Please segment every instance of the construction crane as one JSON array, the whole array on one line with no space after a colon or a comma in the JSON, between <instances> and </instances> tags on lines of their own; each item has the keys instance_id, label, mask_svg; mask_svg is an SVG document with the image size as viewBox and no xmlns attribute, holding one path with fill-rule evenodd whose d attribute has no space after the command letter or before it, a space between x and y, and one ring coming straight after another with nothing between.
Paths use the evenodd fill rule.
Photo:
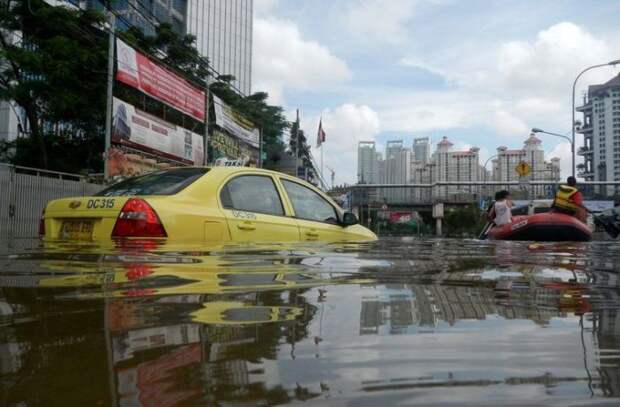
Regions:
<instances>
[{"instance_id":1,"label":"construction crane","mask_svg":"<svg viewBox=\"0 0 620 407\"><path fill-rule=\"evenodd\" d=\"M326 165L325 166L331 173L331 188L333 189L335 185L335 171L330 167Z\"/></svg>"}]
</instances>

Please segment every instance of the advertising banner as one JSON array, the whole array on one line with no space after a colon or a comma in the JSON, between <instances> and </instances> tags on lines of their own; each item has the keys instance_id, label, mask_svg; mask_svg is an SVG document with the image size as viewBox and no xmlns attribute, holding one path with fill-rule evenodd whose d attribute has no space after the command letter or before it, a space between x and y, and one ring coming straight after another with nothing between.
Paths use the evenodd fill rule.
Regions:
<instances>
[{"instance_id":1,"label":"advertising banner","mask_svg":"<svg viewBox=\"0 0 620 407\"><path fill-rule=\"evenodd\" d=\"M201 121L205 121L205 93L176 74L160 65L134 49L119 39L117 39L117 80L137 89Z\"/></svg>"},{"instance_id":2,"label":"advertising banner","mask_svg":"<svg viewBox=\"0 0 620 407\"><path fill-rule=\"evenodd\" d=\"M391 212L389 216L389 219L390 223L397 224L405 224L410 223L416 220L413 213L411 212Z\"/></svg>"},{"instance_id":3,"label":"advertising banner","mask_svg":"<svg viewBox=\"0 0 620 407\"><path fill-rule=\"evenodd\" d=\"M161 157L189 164L202 165L204 157L203 136L167 122L139 110L132 105L114 97L113 102L113 118L112 143L123 145Z\"/></svg>"},{"instance_id":4,"label":"advertising banner","mask_svg":"<svg viewBox=\"0 0 620 407\"><path fill-rule=\"evenodd\" d=\"M258 163L258 149L251 147L244 143L240 142L237 138L218 130L213 130L209 141L213 149L213 159L217 160L218 159L223 158L237 160L243 160L250 164L254 164Z\"/></svg>"},{"instance_id":5,"label":"advertising banner","mask_svg":"<svg viewBox=\"0 0 620 407\"><path fill-rule=\"evenodd\" d=\"M213 96L214 109L215 113L215 121L218 126L226 130L242 141L256 148L259 148L259 130L254 125L254 124L236 112L229 106L224 103L220 98Z\"/></svg>"},{"instance_id":6,"label":"advertising banner","mask_svg":"<svg viewBox=\"0 0 620 407\"><path fill-rule=\"evenodd\" d=\"M171 165L167 163L157 161L156 159L144 157L138 154L127 152L118 147L113 147L108 150L108 169L110 177L131 177L144 174L163 169L169 168Z\"/></svg>"}]
</instances>

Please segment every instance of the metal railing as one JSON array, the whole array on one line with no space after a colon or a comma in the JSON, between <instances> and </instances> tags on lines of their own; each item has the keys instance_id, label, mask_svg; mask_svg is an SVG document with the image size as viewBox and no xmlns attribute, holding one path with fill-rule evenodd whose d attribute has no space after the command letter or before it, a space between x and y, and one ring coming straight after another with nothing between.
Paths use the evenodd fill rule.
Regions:
<instances>
[{"instance_id":1,"label":"metal railing","mask_svg":"<svg viewBox=\"0 0 620 407\"><path fill-rule=\"evenodd\" d=\"M529 200L534 199L552 199L560 183L547 181L529 181L525 182L513 181L482 181L478 182L439 182L420 184L362 184L350 186L340 192L351 192L351 204L355 206L373 204L410 205L428 205L438 202L461 204L472 203L484 198L492 198L496 191L504 189L509 190L515 199ZM579 183L579 187L586 199L611 200L620 195L620 181L591 181Z\"/></svg>"},{"instance_id":2,"label":"metal railing","mask_svg":"<svg viewBox=\"0 0 620 407\"><path fill-rule=\"evenodd\" d=\"M86 182L87 178L81 175L16 166L0 163L0 239L29 238L36 237L38 233L38 223L46 203L51 200L64 197L92 195L102 189L103 185Z\"/></svg>"}]
</instances>

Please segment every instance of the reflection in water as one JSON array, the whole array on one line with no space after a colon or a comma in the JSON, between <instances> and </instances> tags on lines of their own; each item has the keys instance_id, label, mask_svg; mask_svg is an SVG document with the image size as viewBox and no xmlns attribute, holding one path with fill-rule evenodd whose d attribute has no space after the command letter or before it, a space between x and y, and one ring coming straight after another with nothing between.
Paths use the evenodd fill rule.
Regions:
<instances>
[{"instance_id":1,"label":"reflection in water","mask_svg":"<svg viewBox=\"0 0 620 407\"><path fill-rule=\"evenodd\" d=\"M91 405L272 405L302 400L356 404L470 403L510 401L524 403L591 401L601 397L620 397L620 307L618 247L610 244L537 245L441 240L417 241L391 240L373 244L183 248L167 247L145 253L132 246L103 252L94 247L80 248L55 247L4 254L0 259L0 364L2 405L70 404Z\"/></svg>"}]
</instances>

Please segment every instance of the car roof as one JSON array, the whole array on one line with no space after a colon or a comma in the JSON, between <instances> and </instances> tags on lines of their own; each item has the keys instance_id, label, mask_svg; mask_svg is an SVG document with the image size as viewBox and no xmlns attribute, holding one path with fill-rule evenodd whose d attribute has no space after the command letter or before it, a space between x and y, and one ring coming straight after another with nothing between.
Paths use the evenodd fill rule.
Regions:
<instances>
[{"instance_id":1,"label":"car roof","mask_svg":"<svg viewBox=\"0 0 620 407\"><path fill-rule=\"evenodd\" d=\"M293 181L302 183L320 193L339 209L340 207L333 199L333 198L319 188L304 180L296 177L292 175L276 171L252 167L242 167L208 166L209 170L212 174L215 173L219 176L225 176L237 173L248 173L248 172L257 174L274 175ZM206 168L202 167L196 166L196 168Z\"/></svg>"},{"instance_id":2,"label":"car roof","mask_svg":"<svg viewBox=\"0 0 620 407\"><path fill-rule=\"evenodd\" d=\"M221 166L192 166L195 168L208 168L210 173L216 173L220 176L225 176L231 174L252 172L252 173L278 176L310 185L311 187L318 188L307 181L289 174L277 171L253 167L245 167L233 166L229 167ZM172 170L180 168L192 168L192 167L173 167L166 170Z\"/></svg>"}]
</instances>

